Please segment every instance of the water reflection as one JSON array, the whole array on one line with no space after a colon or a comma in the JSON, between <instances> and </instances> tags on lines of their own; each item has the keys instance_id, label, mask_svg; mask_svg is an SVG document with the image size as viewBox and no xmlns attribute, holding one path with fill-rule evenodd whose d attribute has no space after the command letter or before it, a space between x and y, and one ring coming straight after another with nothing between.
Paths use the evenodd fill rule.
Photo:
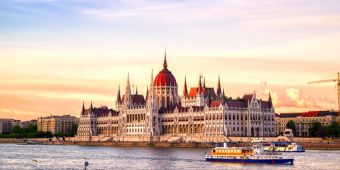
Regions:
<instances>
[{"instance_id":1,"label":"water reflection","mask_svg":"<svg viewBox=\"0 0 340 170\"><path fill-rule=\"evenodd\" d=\"M88 169L337 169L340 158L340 151L308 151L304 153L292 153L295 157L295 162L293 166L285 165L265 165L261 164L221 163L205 162L204 155L207 149L170 148L126 147L97 147L75 146L40 145L26 145L4 144L0 144L0 169L36 169L36 164L33 160L37 160L38 168L45 169L82 169L84 165L84 157L88 160L89 164Z\"/></svg>"}]
</instances>

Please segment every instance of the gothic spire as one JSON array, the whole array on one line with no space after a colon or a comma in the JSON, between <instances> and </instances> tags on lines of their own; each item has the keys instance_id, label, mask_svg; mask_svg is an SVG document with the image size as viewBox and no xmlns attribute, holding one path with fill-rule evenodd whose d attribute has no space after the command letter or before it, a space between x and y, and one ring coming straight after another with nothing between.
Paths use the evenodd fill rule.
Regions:
<instances>
[{"instance_id":1,"label":"gothic spire","mask_svg":"<svg viewBox=\"0 0 340 170\"><path fill-rule=\"evenodd\" d=\"M129 73L128 72L127 79L126 88L124 96L124 100L123 102L125 106L130 107L131 97L131 90L129 77Z\"/></svg>"},{"instance_id":2,"label":"gothic spire","mask_svg":"<svg viewBox=\"0 0 340 170\"><path fill-rule=\"evenodd\" d=\"M138 95L138 93L137 84L136 87L135 94Z\"/></svg>"},{"instance_id":3,"label":"gothic spire","mask_svg":"<svg viewBox=\"0 0 340 170\"><path fill-rule=\"evenodd\" d=\"M117 100L116 100L119 104L121 101L121 95L120 90L120 86L119 84L117 96Z\"/></svg>"},{"instance_id":4,"label":"gothic spire","mask_svg":"<svg viewBox=\"0 0 340 170\"><path fill-rule=\"evenodd\" d=\"M221 89L220 76L218 76L218 80L217 89L217 96L221 96L222 94Z\"/></svg>"},{"instance_id":5,"label":"gothic spire","mask_svg":"<svg viewBox=\"0 0 340 170\"><path fill-rule=\"evenodd\" d=\"M153 68L151 72L150 86L150 90L152 90L153 86L153 80L154 82L153 77Z\"/></svg>"},{"instance_id":6,"label":"gothic spire","mask_svg":"<svg viewBox=\"0 0 340 170\"><path fill-rule=\"evenodd\" d=\"M93 107L92 100L91 102L90 109L90 113L92 113Z\"/></svg>"},{"instance_id":7,"label":"gothic spire","mask_svg":"<svg viewBox=\"0 0 340 170\"><path fill-rule=\"evenodd\" d=\"M146 95L145 97L147 100L149 91L148 89L148 85L147 84Z\"/></svg>"},{"instance_id":8,"label":"gothic spire","mask_svg":"<svg viewBox=\"0 0 340 170\"><path fill-rule=\"evenodd\" d=\"M129 74L128 72L127 79L126 88L126 92L124 93L128 94L131 94L130 83L129 78Z\"/></svg>"},{"instance_id":9,"label":"gothic spire","mask_svg":"<svg viewBox=\"0 0 340 170\"><path fill-rule=\"evenodd\" d=\"M271 108L273 106L272 101L271 92L269 90L269 97L268 101Z\"/></svg>"},{"instance_id":10,"label":"gothic spire","mask_svg":"<svg viewBox=\"0 0 340 170\"><path fill-rule=\"evenodd\" d=\"M82 111L82 115L84 113L85 109L84 101L83 100Z\"/></svg>"},{"instance_id":11,"label":"gothic spire","mask_svg":"<svg viewBox=\"0 0 340 170\"><path fill-rule=\"evenodd\" d=\"M201 77L201 73L199 76L198 89L198 90L199 95L202 91L202 86Z\"/></svg>"},{"instance_id":12,"label":"gothic spire","mask_svg":"<svg viewBox=\"0 0 340 170\"><path fill-rule=\"evenodd\" d=\"M183 96L187 96L188 95L187 86L186 77L185 75L184 87L183 92Z\"/></svg>"},{"instance_id":13,"label":"gothic spire","mask_svg":"<svg viewBox=\"0 0 340 170\"><path fill-rule=\"evenodd\" d=\"M206 88L205 80L205 76L203 79L203 88Z\"/></svg>"},{"instance_id":14,"label":"gothic spire","mask_svg":"<svg viewBox=\"0 0 340 170\"><path fill-rule=\"evenodd\" d=\"M223 87L222 97L224 98L225 96L225 92Z\"/></svg>"},{"instance_id":15,"label":"gothic spire","mask_svg":"<svg viewBox=\"0 0 340 170\"><path fill-rule=\"evenodd\" d=\"M165 50L164 58L163 67L165 69L167 69L167 65L166 52L166 48Z\"/></svg>"},{"instance_id":16,"label":"gothic spire","mask_svg":"<svg viewBox=\"0 0 340 170\"><path fill-rule=\"evenodd\" d=\"M154 94L154 90L153 77L153 68L151 72L150 86L150 90L148 92L148 96L146 96L150 99L152 99Z\"/></svg>"},{"instance_id":17,"label":"gothic spire","mask_svg":"<svg viewBox=\"0 0 340 170\"><path fill-rule=\"evenodd\" d=\"M202 86L202 82L201 81L202 77L200 73L199 78L199 88L203 87Z\"/></svg>"}]
</instances>

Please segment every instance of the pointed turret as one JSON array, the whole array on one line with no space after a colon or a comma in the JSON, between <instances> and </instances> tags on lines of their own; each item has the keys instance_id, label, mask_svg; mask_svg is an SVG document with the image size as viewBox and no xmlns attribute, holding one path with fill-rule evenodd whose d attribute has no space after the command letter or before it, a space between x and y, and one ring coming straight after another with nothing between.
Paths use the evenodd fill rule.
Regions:
<instances>
[{"instance_id":1,"label":"pointed turret","mask_svg":"<svg viewBox=\"0 0 340 170\"><path fill-rule=\"evenodd\" d=\"M223 104L225 100L226 99L224 89L223 87L222 94L222 98L221 96L222 102Z\"/></svg>"},{"instance_id":2,"label":"pointed turret","mask_svg":"<svg viewBox=\"0 0 340 170\"><path fill-rule=\"evenodd\" d=\"M217 96L221 97L222 93L221 89L220 76L218 76L218 80L217 89Z\"/></svg>"},{"instance_id":3,"label":"pointed turret","mask_svg":"<svg viewBox=\"0 0 340 170\"><path fill-rule=\"evenodd\" d=\"M124 93L130 93L131 95L130 83L129 78L129 74L128 72L127 79L126 88L126 92Z\"/></svg>"},{"instance_id":4,"label":"pointed turret","mask_svg":"<svg viewBox=\"0 0 340 170\"><path fill-rule=\"evenodd\" d=\"M203 88L206 88L205 77L203 79Z\"/></svg>"},{"instance_id":5,"label":"pointed turret","mask_svg":"<svg viewBox=\"0 0 340 170\"><path fill-rule=\"evenodd\" d=\"M149 89L148 88L148 84L147 86L145 99L149 98L148 97Z\"/></svg>"},{"instance_id":6,"label":"pointed turret","mask_svg":"<svg viewBox=\"0 0 340 170\"><path fill-rule=\"evenodd\" d=\"M152 109L156 106L154 105L157 104L155 100L155 90L153 80L154 80L153 77L153 69L151 72L151 76L149 88L147 95L148 106L151 110Z\"/></svg>"},{"instance_id":7,"label":"pointed turret","mask_svg":"<svg viewBox=\"0 0 340 170\"><path fill-rule=\"evenodd\" d=\"M253 99L256 100L256 91L254 89L253 95Z\"/></svg>"},{"instance_id":8,"label":"pointed turret","mask_svg":"<svg viewBox=\"0 0 340 170\"><path fill-rule=\"evenodd\" d=\"M202 77L200 73L199 78L199 88L203 87L202 86L202 82L201 81Z\"/></svg>"},{"instance_id":9,"label":"pointed turret","mask_svg":"<svg viewBox=\"0 0 340 170\"><path fill-rule=\"evenodd\" d=\"M153 69L152 69L151 73L150 86L149 84L150 88L150 91L149 89L147 99L150 99L150 101L154 99L152 99L154 94L153 95L154 90L153 75Z\"/></svg>"},{"instance_id":10,"label":"pointed turret","mask_svg":"<svg viewBox=\"0 0 340 170\"><path fill-rule=\"evenodd\" d=\"M129 78L129 74L128 72L126 87L126 89L124 97L124 101L123 101L125 105L129 107L130 106L131 96L131 91Z\"/></svg>"},{"instance_id":11,"label":"pointed turret","mask_svg":"<svg viewBox=\"0 0 340 170\"><path fill-rule=\"evenodd\" d=\"M85 111L85 107L84 102L83 100L82 111L82 115Z\"/></svg>"},{"instance_id":12,"label":"pointed turret","mask_svg":"<svg viewBox=\"0 0 340 170\"><path fill-rule=\"evenodd\" d=\"M199 78L198 89L198 93L201 94L202 92L202 85L201 78L202 78L200 73Z\"/></svg>"},{"instance_id":13,"label":"pointed turret","mask_svg":"<svg viewBox=\"0 0 340 170\"><path fill-rule=\"evenodd\" d=\"M120 90L120 86L119 84L117 95L116 103L121 103L121 95Z\"/></svg>"},{"instance_id":14,"label":"pointed turret","mask_svg":"<svg viewBox=\"0 0 340 170\"><path fill-rule=\"evenodd\" d=\"M269 99L268 100L270 108L273 106L272 101L271 92L269 92Z\"/></svg>"},{"instance_id":15,"label":"pointed turret","mask_svg":"<svg viewBox=\"0 0 340 170\"><path fill-rule=\"evenodd\" d=\"M163 65L163 69L167 69L167 64L166 53L166 49L165 51L164 60Z\"/></svg>"},{"instance_id":16,"label":"pointed turret","mask_svg":"<svg viewBox=\"0 0 340 170\"><path fill-rule=\"evenodd\" d=\"M93 110L93 105L91 100L90 111L91 114Z\"/></svg>"},{"instance_id":17,"label":"pointed turret","mask_svg":"<svg viewBox=\"0 0 340 170\"><path fill-rule=\"evenodd\" d=\"M150 91L152 87L153 89L153 68L151 72L150 86Z\"/></svg>"},{"instance_id":18,"label":"pointed turret","mask_svg":"<svg viewBox=\"0 0 340 170\"><path fill-rule=\"evenodd\" d=\"M136 87L135 94L138 95L138 93L137 84Z\"/></svg>"},{"instance_id":19,"label":"pointed turret","mask_svg":"<svg viewBox=\"0 0 340 170\"><path fill-rule=\"evenodd\" d=\"M184 87L183 92L183 96L187 96L188 95L187 86L186 77L185 75Z\"/></svg>"}]
</instances>

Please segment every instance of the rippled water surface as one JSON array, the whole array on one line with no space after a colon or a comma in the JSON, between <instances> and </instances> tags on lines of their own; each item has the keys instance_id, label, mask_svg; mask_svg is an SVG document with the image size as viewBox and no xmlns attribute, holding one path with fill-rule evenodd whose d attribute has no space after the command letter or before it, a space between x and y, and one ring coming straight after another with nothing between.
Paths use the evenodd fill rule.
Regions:
<instances>
[{"instance_id":1,"label":"rippled water surface","mask_svg":"<svg viewBox=\"0 0 340 170\"><path fill-rule=\"evenodd\" d=\"M308 169L340 169L340 151L329 151L313 150L302 153L290 153L296 157L293 165L271 165L249 164L221 163L213 163L205 161L204 156L207 149L194 149L172 148L127 147L96 147L56 145L27 145L5 144L0 144L0 169L82 169L86 157L89 163L88 169ZM33 160L37 160L38 168Z\"/></svg>"}]
</instances>

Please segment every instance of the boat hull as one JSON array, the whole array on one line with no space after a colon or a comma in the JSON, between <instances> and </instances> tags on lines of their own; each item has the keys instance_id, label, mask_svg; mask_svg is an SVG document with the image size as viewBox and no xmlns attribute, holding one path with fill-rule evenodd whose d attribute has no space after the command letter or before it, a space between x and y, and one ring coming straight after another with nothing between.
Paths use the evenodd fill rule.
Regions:
<instances>
[{"instance_id":1,"label":"boat hull","mask_svg":"<svg viewBox=\"0 0 340 170\"><path fill-rule=\"evenodd\" d=\"M294 151L284 150L280 151L282 150L263 150L266 152L305 152L305 150L299 151Z\"/></svg>"},{"instance_id":2,"label":"boat hull","mask_svg":"<svg viewBox=\"0 0 340 170\"><path fill-rule=\"evenodd\" d=\"M206 158L206 161L215 162L222 162L239 163L256 163L273 164L278 164L293 165L294 159L233 159L227 158L229 159L223 158Z\"/></svg>"}]
</instances>

